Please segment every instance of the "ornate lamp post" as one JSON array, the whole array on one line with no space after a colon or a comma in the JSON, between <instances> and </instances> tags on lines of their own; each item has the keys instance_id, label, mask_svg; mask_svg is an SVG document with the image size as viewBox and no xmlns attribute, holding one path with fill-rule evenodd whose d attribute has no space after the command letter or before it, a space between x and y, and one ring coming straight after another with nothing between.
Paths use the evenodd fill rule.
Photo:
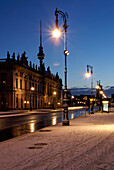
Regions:
<instances>
[{"instance_id":1,"label":"ornate lamp post","mask_svg":"<svg viewBox=\"0 0 114 170\"><path fill-rule=\"evenodd\" d=\"M60 36L60 31L58 27L58 14L60 14L63 19L64 26L63 24L64 32L64 48L65 64L65 71L64 69L65 76L65 80L64 93L64 97L63 102L64 112L63 125L69 125L68 112L68 104L67 89L67 56L69 53L67 49L67 40L66 35L68 26L67 23L68 14L66 13L64 13L56 8L55 12L56 20L55 19L56 26L55 30L53 32L53 36L57 38Z\"/></svg>"},{"instance_id":2,"label":"ornate lamp post","mask_svg":"<svg viewBox=\"0 0 114 170\"><path fill-rule=\"evenodd\" d=\"M91 99L93 96L93 67L89 65L87 65L87 69L86 76L88 79L91 75ZM94 113L93 110L93 100L92 102L91 111L92 115ZM91 70L90 74L89 72L89 67Z\"/></svg>"},{"instance_id":3,"label":"ornate lamp post","mask_svg":"<svg viewBox=\"0 0 114 170\"><path fill-rule=\"evenodd\" d=\"M86 76L88 79L91 75L91 97L93 97L93 67L89 65L87 65L87 71ZM91 73L89 73L89 67L91 69Z\"/></svg>"},{"instance_id":4,"label":"ornate lamp post","mask_svg":"<svg viewBox=\"0 0 114 170\"><path fill-rule=\"evenodd\" d=\"M74 98L76 97L72 96L71 97L71 106L73 107Z\"/></svg>"},{"instance_id":5,"label":"ornate lamp post","mask_svg":"<svg viewBox=\"0 0 114 170\"><path fill-rule=\"evenodd\" d=\"M99 112L101 110L102 100L102 94L101 96L100 91L102 91L102 87L100 83L100 79L98 82L97 80L96 93L96 97L99 101Z\"/></svg>"},{"instance_id":6,"label":"ornate lamp post","mask_svg":"<svg viewBox=\"0 0 114 170\"><path fill-rule=\"evenodd\" d=\"M32 87L30 89L30 109L32 112L32 103L31 98L31 94L35 89L36 88Z\"/></svg>"},{"instance_id":7,"label":"ornate lamp post","mask_svg":"<svg viewBox=\"0 0 114 170\"><path fill-rule=\"evenodd\" d=\"M53 93L53 109L55 109L56 105L56 96L57 94L55 90Z\"/></svg>"}]
</instances>

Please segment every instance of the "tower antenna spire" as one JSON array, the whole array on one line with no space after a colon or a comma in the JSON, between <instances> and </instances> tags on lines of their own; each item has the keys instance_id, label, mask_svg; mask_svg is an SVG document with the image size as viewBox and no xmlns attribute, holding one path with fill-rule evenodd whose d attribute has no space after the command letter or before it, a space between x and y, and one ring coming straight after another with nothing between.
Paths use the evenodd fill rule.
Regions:
<instances>
[{"instance_id":1,"label":"tower antenna spire","mask_svg":"<svg viewBox=\"0 0 114 170\"><path fill-rule=\"evenodd\" d=\"M40 45L42 48L42 21L40 19Z\"/></svg>"},{"instance_id":2,"label":"tower antenna spire","mask_svg":"<svg viewBox=\"0 0 114 170\"><path fill-rule=\"evenodd\" d=\"M43 60L45 56L43 52L42 41L42 23L40 19L40 41L39 52L37 56L40 61L40 67L42 67L42 60Z\"/></svg>"}]
</instances>

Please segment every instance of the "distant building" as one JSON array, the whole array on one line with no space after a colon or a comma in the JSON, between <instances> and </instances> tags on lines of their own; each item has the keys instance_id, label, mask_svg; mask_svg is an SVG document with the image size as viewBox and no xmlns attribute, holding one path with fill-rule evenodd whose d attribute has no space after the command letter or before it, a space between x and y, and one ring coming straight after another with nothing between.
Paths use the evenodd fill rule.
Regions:
<instances>
[{"instance_id":1,"label":"distant building","mask_svg":"<svg viewBox=\"0 0 114 170\"><path fill-rule=\"evenodd\" d=\"M8 51L7 55L7 59L0 59L0 109L4 110L5 109L22 109L26 108L29 109L30 107L30 103L32 108L38 108L51 107L53 104L54 97L56 97L56 105L61 105L62 103L62 80L59 78L58 73L54 76L51 72L49 66L46 71L43 63L38 69L36 64L36 66L30 62L30 65L28 65L27 57L25 57L25 52L21 55L21 59L19 55L18 56L16 61L15 56L14 52L13 55L10 59L10 55ZM52 95L55 90L56 92L56 96Z\"/></svg>"},{"instance_id":2,"label":"distant building","mask_svg":"<svg viewBox=\"0 0 114 170\"><path fill-rule=\"evenodd\" d=\"M39 49L38 58L40 61L40 67L38 67L30 62L29 66L28 62L25 51L20 58L19 54L15 60L15 54L14 52L11 58L9 52L7 52L7 58L5 59L0 59L0 110L11 109L23 109L44 108L48 108L53 107L54 104L56 108L57 107L60 107L62 104L62 81L59 77L58 73L55 75L52 74L49 66L46 71L46 69L43 62L42 61L44 58L44 56L42 44L41 29L40 32L40 45Z\"/></svg>"}]
</instances>

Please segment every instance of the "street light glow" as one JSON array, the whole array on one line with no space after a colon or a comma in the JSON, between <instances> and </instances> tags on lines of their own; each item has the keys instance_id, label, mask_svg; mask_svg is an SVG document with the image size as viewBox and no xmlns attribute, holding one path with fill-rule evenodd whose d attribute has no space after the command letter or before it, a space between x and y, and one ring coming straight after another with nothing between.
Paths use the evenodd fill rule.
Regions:
<instances>
[{"instance_id":1,"label":"street light glow","mask_svg":"<svg viewBox=\"0 0 114 170\"><path fill-rule=\"evenodd\" d=\"M26 102L28 101L24 100L24 104L28 103Z\"/></svg>"},{"instance_id":2,"label":"street light glow","mask_svg":"<svg viewBox=\"0 0 114 170\"><path fill-rule=\"evenodd\" d=\"M53 30L52 35L53 33L53 37L58 38L60 37L61 33L61 31L60 30L56 28L57 29Z\"/></svg>"},{"instance_id":3,"label":"street light glow","mask_svg":"<svg viewBox=\"0 0 114 170\"><path fill-rule=\"evenodd\" d=\"M54 90L53 95L56 95L56 91L55 92Z\"/></svg>"},{"instance_id":4,"label":"street light glow","mask_svg":"<svg viewBox=\"0 0 114 170\"><path fill-rule=\"evenodd\" d=\"M36 89L33 87L31 87L30 90L33 91Z\"/></svg>"},{"instance_id":5,"label":"street light glow","mask_svg":"<svg viewBox=\"0 0 114 170\"><path fill-rule=\"evenodd\" d=\"M67 50L66 50L63 52L67 55L69 55L69 51Z\"/></svg>"},{"instance_id":6,"label":"street light glow","mask_svg":"<svg viewBox=\"0 0 114 170\"><path fill-rule=\"evenodd\" d=\"M100 91L100 94L103 94L103 91Z\"/></svg>"},{"instance_id":7,"label":"street light glow","mask_svg":"<svg viewBox=\"0 0 114 170\"><path fill-rule=\"evenodd\" d=\"M96 89L100 89L99 84L98 86L97 84Z\"/></svg>"},{"instance_id":8,"label":"street light glow","mask_svg":"<svg viewBox=\"0 0 114 170\"><path fill-rule=\"evenodd\" d=\"M29 104L29 101L25 102L28 104Z\"/></svg>"},{"instance_id":9,"label":"street light glow","mask_svg":"<svg viewBox=\"0 0 114 170\"><path fill-rule=\"evenodd\" d=\"M86 78L89 78L91 75L88 71L85 75Z\"/></svg>"},{"instance_id":10,"label":"street light glow","mask_svg":"<svg viewBox=\"0 0 114 170\"><path fill-rule=\"evenodd\" d=\"M71 96L72 99L74 99L74 96Z\"/></svg>"}]
</instances>

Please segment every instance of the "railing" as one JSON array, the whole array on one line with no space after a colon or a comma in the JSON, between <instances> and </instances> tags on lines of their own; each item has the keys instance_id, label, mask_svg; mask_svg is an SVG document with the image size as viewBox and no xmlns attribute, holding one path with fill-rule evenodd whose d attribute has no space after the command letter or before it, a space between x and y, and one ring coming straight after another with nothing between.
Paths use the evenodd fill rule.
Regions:
<instances>
[{"instance_id":1,"label":"railing","mask_svg":"<svg viewBox=\"0 0 114 170\"><path fill-rule=\"evenodd\" d=\"M7 59L0 59L0 62L6 62Z\"/></svg>"}]
</instances>

